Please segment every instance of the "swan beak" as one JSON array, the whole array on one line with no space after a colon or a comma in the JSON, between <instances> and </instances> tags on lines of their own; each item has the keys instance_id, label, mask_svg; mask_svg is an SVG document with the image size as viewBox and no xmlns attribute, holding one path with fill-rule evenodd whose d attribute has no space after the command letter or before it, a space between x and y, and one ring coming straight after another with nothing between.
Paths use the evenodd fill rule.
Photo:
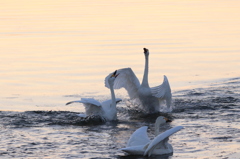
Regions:
<instances>
[{"instance_id":1,"label":"swan beak","mask_svg":"<svg viewBox=\"0 0 240 159\"><path fill-rule=\"evenodd\" d=\"M165 117L164 120L165 118L166 122L171 122L173 121Z\"/></svg>"},{"instance_id":2,"label":"swan beak","mask_svg":"<svg viewBox=\"0 0 240 159\"><path fill-rule=\"evenodd\" d=\"M143 48L145 54L146 52L147 54L148 50L147 48Z\"/></svg>"},{"instance_id":3,"label":"swan beak","mask_svg":"<svg viewBox=\"0 0 240 159\"><path fill-rule=\"evenodd\" d=\"M115 77L116 78L119 74L114 75L114 74L110 77Z\"/></svg>"},{"instance_id":4,"label":"swan beak","mask_svg":"<svg viewBox=\"0 0 240 159\"><path fill-rule=\"evenodd\" d=\"M117 69L112 75L111 77L115 77L115 78L120 74L117 74Z\"/></svg>"}]
</instances>

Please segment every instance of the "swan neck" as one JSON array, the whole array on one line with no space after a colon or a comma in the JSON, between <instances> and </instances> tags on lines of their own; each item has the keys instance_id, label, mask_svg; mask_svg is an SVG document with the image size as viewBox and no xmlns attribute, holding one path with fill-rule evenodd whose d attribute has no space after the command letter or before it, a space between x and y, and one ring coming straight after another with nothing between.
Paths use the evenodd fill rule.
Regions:
<instances>
[{"instance_id":1,"label":"swan neck","mask_svg":"<svg viewBox=\"0 0 240 159\"><path fill-rule=\"evenodd\" d=\"M111 107L114 108L116 107L116 100L114 91L113 86L114 85L110 85L111 96L112 102Z\"/></svg>"},{"instance_id":2,"label":"swan neck","mask_svg":"<svg viewBox=\"0 0 240 159\"><path fill-rule=\"evenodd\" d=\"M148 70L149 64L148 55L145 55L145 66L143 78L142 83L142 85L149 87L148 80Z\"/></svg>"},{"instance_id":3,"label":"swan neck","mask_svg":"<svg viewBox=\"0 0 240 159\"><path fill-rule=\"evenodd\" d=\"M160 124L161 123L157 122L155 124L155 136L159 135L160 134L159 127L160 129Z\"/></svg>"}]
</instances>

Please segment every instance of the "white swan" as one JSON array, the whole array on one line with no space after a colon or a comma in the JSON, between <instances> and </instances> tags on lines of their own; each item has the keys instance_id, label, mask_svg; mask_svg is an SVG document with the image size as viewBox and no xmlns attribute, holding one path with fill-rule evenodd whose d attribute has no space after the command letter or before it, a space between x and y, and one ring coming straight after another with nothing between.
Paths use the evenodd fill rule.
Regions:
<instances>
[{"instance_id":1,"label":"white swan","mask_svg":"<svg viewBox=\"0 0 240 159\"><path fill-rule=\"evenodd\" d=\"M148 67L149 63L148 56L149 58L149 53L148 49L144 48L145 62L145 66L143 78L141 86L138 79L134 73L131 68L125 68L117 70L118 73L120 73L119 77L115 80L114 85L114 89L118 89L122 88L122 87L126 89L131 100L132 99L136 99L140 102L139 103L147 113L152 113L159 112L160 108L160 105L161 101L166 100L166 104L168 108L169 109L170 109L172 97L171 90L167 77L164 74L164 80L162 84L158 86L150 88L148 82ZM107 79L112 75L110 75L105 78L105 84L109 89L109 85L107 83Z\"/></svg>"},{"instance_id":2,"label":"white swan","mask_svg":"<svg viewBox=\"0 0 240 159\"><path fill-rule=\"evenodd\" d=\"M84 117L93 115L100 116L106 120L108 121L115 120L117 119L117 115L116 104L122 100L119 98L115 98L115 96L113 88L114 81L119 74L118 75L116 70L115 72L111 74L110 78L108 78L108 83L110 87L111 95L111 99L109 100L107 100L101 103L93 98L81 98L81 100L67 102L66 105L76 102L81 103L85 106L85 115L78 115Z\"/></svg>"},{"instance_id":3,"label":"white swan","mask_svg":"<svg viewBox=\"0 0 240 159\"><path fill-rule=\"evenodd\" d=\"M121 150L128 153L132 155L142 155L147 156L145 155L151 156L152 154L155 155L160 155L173 153L173 149L171 144L168 143L169 137L170 136L183 128L182 126L177 126L166 131L160 134L159 133L159 128L162 124L166 123L166 118L160 116L156 119L155 126L155 135L156 137L152 140L150 140L147 134L147 126L144 126L138 129L133 133L128 141L126 148L119 149Z\"/></svg>"}]
</instances>

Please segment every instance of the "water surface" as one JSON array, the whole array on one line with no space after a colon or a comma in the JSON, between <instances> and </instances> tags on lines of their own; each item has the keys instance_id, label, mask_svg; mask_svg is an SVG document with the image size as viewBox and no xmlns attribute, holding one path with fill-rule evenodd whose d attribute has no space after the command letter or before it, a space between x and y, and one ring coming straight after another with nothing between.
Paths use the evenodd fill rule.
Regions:
<instances>
[{"instance_id":1,"label":"water surface","mask_svg":"<svg viewBox=\"0 0 240 159\"><path fill-rule=\"evenodd\" d=\"M101 101L110 98L110 91L104 87L104 77L118 68L131 67L141 82L143 74L144 63L143 46L150 50L149 78L150 86L155 86L161 84L164 74L168 77L173 93L174 100L173 104L174 108L173 112L168 114L175 120L168 128L177 125L182 125L186 128L172 137L175 152L171 158L233 158L238 151L239 138L238 115L239 109L240 27L240 2L234 0L226 1L188 0L182 1L172 0L166 1L160 0L97 1L60 0L56 1L50 0L33 1L27 0L0 1L0 54L1 58L0 67L1 76L0 80L1 135L2 141L0 153L3 157L28 158L26 157L87 158L96 157L123 158L127 155L117 150L125 145L128 138L133 131L143 125L149 125L151 134L154 119L145 121L141 118L135 117L134 110L129 110L124 101L119 106L119 122L94 126L79 126L74 123L76 112L82 112L83 108L79 105L65 106L66 102L84 97L93 97ZM125 90L116 90L116 96L127 101L128 97Z\"/></svg>"},{"instance_id":2,"label":"water surface","mask_svg":"<svg viewBox=\"0 0 240 159\"><path fill-rule=\"evenodd\" d=\"M90 93L96 95L109 95L109 91L104 88L103 80L106 75L118 68L131 67L141 81L144 66L143 47L150 49L150 68L149 79L151 87L158 85L162 82L164 74L168 76L172 89L177 90L208 81L214 81L225 78L238 77L239 59L240 21L239 2L235 1L178 1L174 0L168 1L147 1L143 0L137 1L90 1L50 1L43 0L38 2L26 0L22 1L11 0L2 2L0 8L1 12L0 39L1 57L0 70L2 75L0 80L1 86L2 110L9 110L56 109L67 110L62 106L68 100L62 97L66 95L79 94L86 96Z\"/></svg>"}]
</instances>

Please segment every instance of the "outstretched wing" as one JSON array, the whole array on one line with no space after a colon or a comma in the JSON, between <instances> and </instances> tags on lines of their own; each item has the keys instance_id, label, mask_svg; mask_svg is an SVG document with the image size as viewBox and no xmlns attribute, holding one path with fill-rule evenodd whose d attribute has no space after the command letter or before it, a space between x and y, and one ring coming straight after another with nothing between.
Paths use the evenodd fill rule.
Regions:
<instances>
[{"instance_id":1,"label":"outstretched wing","mask_svg":"<svg viewBox=\"0 0 240 159\"><path fill-rule=\"evenodd\" d=\"M93 98L81 98L81 100L73 101L71 101L65 104L68 105L74 103L83 103L85 107L86 106L88 105L99 106L97 107L101 106L101 103Z\"/></svg>"},{"instance_id":2,"label":"outstretched wing","mask_svg":"<svg viewBox=\"0 0 240 159\"><path fill-rule=\"evenodd\" d=\"M101 109L102 109L101 103L93 98L81 98L81 100L73 101L66 103L66 105L68 105L72 103L83 103L83 104L85 107L86 114L87 116L92 115L99 115L97 114L101 113Z\"/></svg>"},{"instance_id":3,"label":"outstretched wing","mask_svg":"<svg viewBox=\"0 0 240 159\"><path fill-rule=\"evenodd\" d=\"M160 100L162 100L166 99L167 105L169 108L171 103L172 98L171 89L167 78L164 74L164 79L162 84L158 86L154 87L151 88L152 95L156 97Z\"/></svg>"},{"instance_id":4,"label":"outstretched wing","mask_svg":"<svg viewBox=\"0 0 240 159\"><path fill-rule=\"evenodd\" d=\"M147 148L144 153L144 156L148 155L149 157L152 153L152 152L156 147L156 146L173 134L177 132L183 128L183 126L177 126L175 127L170 129L160 134L152 140Z\"/></svg>"},{"instance_id":5,"label":"outstretched wing","mask_svg":"<svg viewBox=\"0 0 240 159\"><path fill-rule=\"evenodd\" d=\"M146 126L144 126L138 129L133 133L129 139L126 147L130 147L134 146L145 145L149 142L150 142L150 140L147 134L147 129L148 127Z\"/></svg>"},{"instance_id":6,"label":"outstretched wing","mask_svg":"<svg viewBox=\"0 0 240 159\"><path fill-rule=\"evenodd\" d=\"M115 79L113 88L116 89L125 88L127 91L131 99L133 99L137 97L137 91L140 86L140 83L138 79L134 73L131 68L125 68L117 70L117 74L119 74L116 79ZM106 77L105 80L105 85L108 89L109 88L108 79L112 74L112 73Z\"/></svg>"},{"instance_id":7,"label":"outstretched wing","mask_svg":"<svg viewBox=\"0 0 240 159\"><path fill-rule=\"evenodd\" d=\"M108 99L110 100L103 101L102 104L103 108L105 106L110 106L112 102L112 99ZM123 100L119 98L116 98L116 104L120 102L121 101Z\"/></svg>"}]
</instances>

